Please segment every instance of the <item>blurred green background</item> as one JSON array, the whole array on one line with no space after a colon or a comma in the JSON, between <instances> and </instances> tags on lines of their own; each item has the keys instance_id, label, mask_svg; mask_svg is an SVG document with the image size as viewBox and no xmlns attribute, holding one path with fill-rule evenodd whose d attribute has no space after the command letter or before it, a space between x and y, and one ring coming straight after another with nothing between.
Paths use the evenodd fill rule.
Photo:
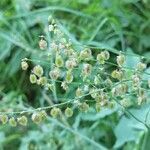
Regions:
<instances>
[{"instance_id":1,"label":"blurred green background","mask_svg":"<svg viewBox=\"0 0 150 150\"><path fill-rule=\"evenodd\" d=\"M38 47L39 35L44 34L44 30L49 15L53 15L62 25L62 28L67 35L73 40L75 44L77 43L99 47L101 49L117 50L129 53L134 53L146 57L145 61L149 66L150 60L150 0L41 0L1 0L0 3L0 111L23 109L27 107L42 107L47 100L47 96L44 90L39 87L31 85L29 82L29 72L24 72L21 70L20 63L22 58L27 57L33 59L40 59L39 49ZM85 150L102 149L100 145L107 147L109 149L132 150L149 150L150 146L148 145L149 133L142 124L138 122L131 117L123 113L120 108L109 110L104 110L96 114L91 112L85 114L79 113L72 118L69 123L71 127L67 127L56 120L50 119L41 125L36 125L31 123L26 127L21 127L13 128L8 125L0 125L0 150L28 150ZM146 104L137 110L131 109L136 116L144 120L148 107ZM133 58L129 57L129 61L138 61Z\"/></svg>"}]
</instances>

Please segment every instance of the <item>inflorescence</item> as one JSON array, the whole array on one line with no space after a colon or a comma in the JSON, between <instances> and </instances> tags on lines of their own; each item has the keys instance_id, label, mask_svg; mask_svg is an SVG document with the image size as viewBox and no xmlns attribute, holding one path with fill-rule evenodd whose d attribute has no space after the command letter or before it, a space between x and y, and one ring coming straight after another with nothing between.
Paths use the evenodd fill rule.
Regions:
<instances>
[{"instance_id":1,"label":"inflorescence","mask_svg":"<svg viewBox=\"0 0 150 150\"><path fill-rule=\"evenodd\" d=\"M41 87L52 93L51 95L53 99L55 99L54 95L57 96L58 89L62 89L64 96L67 91L71 97L67 98L70 100L61 103L57 103L53 105L31 110L8 113L6 112L1 112L0 119L3 125L8 122L11 126L17 126L17 124L24 126L26 126L28 122L29 114L31 119L34 123L38 124L47 118L47 114L55 118L61 117L63 113L68 118L73 116L74 112L73 110L76 108L83 112L87 112L90 107L94 107L98 113L103 108L113 108L117 100L123 107L128 107L132 105L140 105L146 102L147 98L147 94L146 89L150 87L150 80L147 81L142 79L142 75L147 67L145 63L141 61L136 66L134 70L126 67L126 55L121 52L116 58L115 63L110 63L111 53L107 50L94 51L96 49L90 49L88 46L83 48L84 49L80 51L75 49L73 43L64 34L59 28L58 22L51 17L49 17L48 33L51 37L51 41L50 44L44 35L40 36L39 47L42 51L46 52L50 59L51 60L46 62L49 66L48 74L46 69L42 65L38 64L33 67L30 74L29 79L31 83ZM21 62L22 70L28 70L32 67L31 60L27 58L23 58ZM61 110L59 106L65 105L65 109ZM65 96L60 98L66 100ZM109 66L114 69L112 71ZM56 98L59 100L59 97Z\"/></svg>"}]
</instances>

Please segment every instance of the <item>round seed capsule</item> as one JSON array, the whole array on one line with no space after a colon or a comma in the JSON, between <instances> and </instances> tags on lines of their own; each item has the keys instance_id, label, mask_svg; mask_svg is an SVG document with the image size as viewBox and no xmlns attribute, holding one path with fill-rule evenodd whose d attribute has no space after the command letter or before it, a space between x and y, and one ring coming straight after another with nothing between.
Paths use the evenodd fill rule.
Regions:
<instances>
[{"instance_id":1,"label":"round seed capsule","mask_svg":"<svg viewBox=\"0 0 150 150\"><path fill-rule=\"evenodd\" d=\"M72 117L73 114L73 110L70 108L68 107L65 109L65 113L66 117Z\"/></svg>"},{"instance_id":2,"label":"round seed capsule","mask_svg":"<svg viewBox=\"0 0 150 150\"><path fill-rule=\"evenodd\" d=\"M29 66L27 62L26 61L22 61L21 64L22 71L23 70L27 70Z\"/></svg>"},{"instance_id":3,"label":"round seed capsule","mask_svg":"<svg viewBox=\"0 0 150 150\"><path fill-rule=\"evenodd\" d=\"M117 63L120 67L124 64L125 60L125 56L124 55L121 55L117 56Z\"/></svg>"},{"instance_id":4,"label":"round seed capsule","mask_svg":"<svg viewBox=\"0 0 150 150\"><path fill-rule=\"evenodd\" d=\"M18 123L23 126L26 126L28 121L27 117L26 116L22 116L18 118L17 119Z\"/></svg>"},{"instance_id":5,"label":"round seed capsule","mask_svg":"<svg viewBox=\"0 0 150 150\"><path fill-rule=\"evenodd\" d=\"M60 70L57 68L55 68L49 72L49 77L50 75L51 79L57 80L60 76Z\"/></svg>"},{"instance_id":6,"label":"round seed capsule","mask_svg":"<svg viewBox=\"0 0 150 150\"><path fill-rule=\"evenodd\" d=\"M47 78L45 77L40 77L39 80L39 84L43 86L47 84Z\"/></svg>"},{"instance_id":7,"label":"round seed capsule","mask_svg":"<svg viewBox=\"0 0 150 150\"><path fill-rule=\"evenodd\" d=\"M31 118L34 123L39 124L41 123L42 119L40 114L38 113L33 113Z\"/></svg>"},{"instance_id":8,"label":"round seed capsule","mask_svg":"<svg viewBox=\"0 0 150 150\"><path fill-rule=\"evenodd\" d=\"M86 48L86 49L80 52L80 57L79 55L80 59L80 60L84 60L87 61L91 59L92 55L92 53L90 49Z\"/></svg>"},{"instance_id":9,"label":"round seed capsule","mask_svg":"<svg viewBox=\"0 0 150 150\"><path fill-rule=\"evenodd\" d=\"M63 67L64 66L64 62L62 56L60 55L56 55L55 63L57 67Z\"/></svg>"},{"instance_id":10,"label":"round seed capsule","mask_svg":"<svg viewBox=\"0 0 150 150\"><path fill-rule=\"evenodd\" d=\"M81 97L83 94L83 90L81 88L77 88L76 93L76 97Z\"/></svg>"},{"instance_id":11,"label":"round seed capsule","mask_svg":"<svg viewBox=\"0 0 150 150\"><path fill-rule=\"evenodd\" d=\"M109 52L105 50L106 51L101 52L101 53L103 56L104 60L108 60L110 57L110 53Z\"/></svg>"},{"instance_id":12,"label":"round seed capsule","mask_svg":"<svg viewBox=\"0 0 150 150\"><path fill-rule=\"evenodd\" d=\"M13 126L14 127L18 126L17 125L17 123L14 117L13 117L9 119L9 125Z\"/></svg>"},{"instance_id":13,"label":"round seed capsule","mask_svg":"<svg viewBox=\"0 0 150 150\"><path fill-rule=\"evenodd\" d=\"M2 124L6 124L8 120L8 116L6 115L2 115L1 114L0 119L2 123Z\"/></svg>"},{"instance_id":14,"label":"round seed capsule","mask_svg":"<svg viewBox=\"0 0 150 150\"><path fill-rule=\"evenodd\" d=\"M41 40L39 42L39 46L41 50L45 50L47 48L47 44L46 39L45 41L42 37Z\"/></svg>"},{"instance_id":15,"label":"round seed capsule","mask_svg":"<svg viewBox=\"0 0 150 150\"><path fill-rule=\"evenodd\" d=\"M41 77L43 74L43 68L39 65L35 66L33 69L33 73L39 77Z\"/></svg>"},{"instance_id":16,"label":"round seed capsule","mask_svg":"<svg viewBox=\"0 0 150 150\"><path fill-rule=\"evenodd\" d=\"M83 112L87 112L89 108L89 105L85 102L79 104L79 109Z\"/></svg>"},{"instance_id":17,"label":"round seed capsule","mask_svg":"<svg viewBox=\"0 0 150 150\"><path fill-rule=\"evenodd\" d=\"M55 107L53 108L52 108L50 112L51 116L55 118L58 117L59 113L60 115L60 109Z\"/></svg>"},{"instance_id":18,"label":"round seed capsule","mask_svg":"<svg viewBox=\"0 0 150 150\"><path fill-rule=\"evenodd\" d=\"M34 74L30 74L30 77L29 78L31 83L33 84L37 82L37 78Z\"/></svg>"},{"instance_id":19,"label":"round seed capsule","mask_svg":"<svg viewBox=\"0 0 150 150\"><path fill-rule=\"evenodd\" d=\"M67 71L65 81L66 79L66 83L71 83L73 80L73 76L71 71Z\"/></svg>"},{"instance_id":20,"label":"round seed capsule","mask_svg":"<svg viewBox=\"0 0 150 150\"><path fill-rule=\"evenodd\" d=\"M144 71L142 70L146 69L146 64L145 64L141 62L140 61L137 65L137 70L140 71Z\"/></svg>"},{"instance_id":21,"label":"round seed capsule","mask_svg":"<svg viewBox=\"0 0 150 150\"><path fill-rule=\"evenodd\" d=\"M101 53L97 55L97 60L99 64L104 64L105 62L105 58L103 54Z\"/></svg>"}]
</instances>

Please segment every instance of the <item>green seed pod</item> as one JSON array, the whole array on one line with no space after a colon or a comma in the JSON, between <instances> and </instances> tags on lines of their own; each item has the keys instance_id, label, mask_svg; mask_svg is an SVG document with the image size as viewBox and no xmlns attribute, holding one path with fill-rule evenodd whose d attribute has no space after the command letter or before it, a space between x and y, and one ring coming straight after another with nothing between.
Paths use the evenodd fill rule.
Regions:
<instances>
[{"instance_id":1,"label":"green seed pod","mask_svg":"<svg viewBox=\"0 0 150 150\"><path fill-rule=\"evenodd\" d=\"M2 123L2 124L6 124L8 121L8 116L6 115L2 115L1 114L0 119Z\"/></svg>"},{"instance_id":2,"label":"green seed pod","mask_svg":"<svg viewBox=\"0 0 150 150\"><path fill-rule=\"evenodd\" d=\"M35 112L36 113L33 113L31 118L34 123L39 124L41 123L42 119L41 115L39 113Z\"/></svg>"},{"instance_id":3,"label":"green seed pod","mask_svg":"<svg viewBox=\"0 0 150 150\"><path fill-rule=\"evenodd\" d=\"M65 90L69 89L68 88L68 86L66 82L66 81L64 81L61 83L61 87Z\"/></svg>"},{"instance_id":4,"label":"green seed pod","mask_svg":"<svg viewBox=\"0 0 150 150\"><path fill-rule=\"evenodd\" d=\"M123 77L123 72L120 70L121 71L115 70L111 73L111 76L115 79L121 80Z\"/></svg>"},{"instance_id":5,"label":"green seed pod","mask_svg":"<svg viewBox=\"0 0 150 150\"><path fill-rule=\"evenodd\" d=\"M112 109L115 107L115 103L113 102L109 102L108 105L109 108Z\"/></svg>"},{"instance_id":6,"label":"green seed pod","mask_svg":"<svg viewBox=\"0 0 150 150\"><path fill-rule=\"evenodd\" d=\"M93 67L89 64L83 64L83 68L82 73L83 76L87 76L91 74L92 68Z\"/></svg>"},{"instance_id":7,"label":"green seed pod","mask_svg":"<svg viewBox=\"0 0 150 150\"><path fill-rule=\"evenodd\" d=\"M109 52L105 50L106 51L101 52L101 55L103 55L104 60L108 60L110 57L110 53Z\"/></svg>"},{"instance_id":8,"label":"green seed pod","mask_svg":"<svg viewBox=\"0 0 150 150\"><path fill-rule=\"evenodd\" d=\"M67 84L68 83L71 83L73 80L73 76L71 71L67 71L65 80Z\"/></svg>"},{"instance_id":9,"label":"green seed pod","mask_svg":"<svg viewBox=\"0 0 150 150\"><path fill-rule=\"evenodd\" d=\"M32 74L31 73L29 78L31 83L33 84L37 82L37 78L36 75Z\"/></svg>"},{"instance_id":10,"label":"green seed pod","mask_svg":"<svg viewBox=\"0 0 150 150\"><path fill-rule=\"evenodd\" d=\"M91 88L90 90L90 94L92 98L96 98L98 95L99 94L95 91L98 91L94 88Z\"/></svg>"},{"instance_id":11,"label":"green seed pod","mask_svg":"<svg viewBox=\"0 0 150 150\"><path fill-rule=\"evenodd\" d=\"M97 60L99 64L104 64L105 62L105 56L101 53L97 55Z\"/></svg>"},{"instance_id":12,"label":"green seed pod","mask_svg":"<svg viewBox=\"0 0 150 150\"><path fill-rule=\"evenodd\" d=\"M76 91L76 97L81 97L83 94L83 90L82 89L78 87Z\"/></svg>"},{"instance_id":13,"label":"green seed pod","mask_svg":"<svg viewBox=\"0 0 150 150\"><path fill-rule=\"evenodd\" d=\"M17 126L17 123L14 117L13 117L9 119L9 125L15 127Z\"/></svg>"},{"instance_id":14,"label":"green seed pod","mask_svg":"<svg viewBox=\"0 0 150 150\"><path fill-rule=\"evenodd\" d=\"M56 56L55 63L57 67L63 67L64 65L64 61L61 55L57 54Z\"/></svg>"},{"instance_id":15,"label":"green seed pod","mask_svg":"<svg viewBox=\"0 0 150 150\"><path fill-rule=\"evenodd\" d=\"M117 56L117 63L120 67L124 64L125 60L125 56L121 54L122 55Z\"/></svg>"},{"instance_id":16,"label":"green seed pod","mask_svg":"<svg viewBox=\"0 0 150 150\"><path fill-rule=\"evenodd\" d=\"M55 68L49 72L49 77L50 75L51 79L57 80L60 76L60 70L57 68Z\"/></svg>"},{"instance_id":17,"label":"green seed pod","mask_svg":"<svg viewBox=\"0 0 150 150\"><path fill-rule=\"evenodd\" d=\"M43 110L39 112L39 116L40 115L42 120L45 120L47 117L47 113Z\"/></svg>"},{"instance_id":18,"label":"green seed pod","mask_svg":"<svg viewBox=\"0 0 150 150\"><path fill-rule=\"evenodd\" d=\"M91 59L92 57L92 53L90 49L86 48L86 49L80 52L80 57L79 55L80 60L84 60L87 61Z\"/></svg>"},{"instance_id":19,"label":"green seed pod","mask_svg":"<svg viewBox=\"0 0 150 150\"><path fill-rule=\"evenodd\" d=\"M79 107L80 111L85 112L87 112L89 108L89 105L85 102L81 103L80 102Z\"/></svg>"},{"instance_id":20,"label":"green seed pod","mask_svg":"<svg viewBox=\"0 0 150 150\"><path fill-rule=\"evenodd\" d=\"M41 77L43 74L43 68L39 65L35 66L33 69L33 73L39 77Z\"/></svg>"},{"instance_id":21,"label":"green seed pod","mask_svg":"<svg viewBox=\"0 0 150 150\"><path fill-rule=\"evenodd\" d=\"M97 102L95 105L96 111L99 112L100 112L101 108L101 106L100 102Z\"/></svg>"},{"instance_id":22,"label":"green seed pod","mask_svg":"<svg viewBox=\"0 0 150 150\"><path fill-rule=\"evenodd\" d=\"M146 69L146 64L145 64L141 62L140 61L137 65L137 70L140 71L144 71L142 70Z\"/></svg>"},{"instance_id":23,"label":"green seed pod","mask_svg":"<svg viewBox=\"0 0 150 150\"><path fill-rule=\"evenodd\" d=\"M40 42L39 40L39 46L41 50L45 50L47 48L47 44L46 39L45 41L42 35Z\"/></svg>"},{"instance_id":24,"label":"green seed pod","mask_svg":"<svg viewBox=\"0 0 150 150\"><path fill-rule=\"evenodd\" d=\"M138 99L138 105L139 105L143 104L146 100L146 97L144 96L139 96Z\"/></svg>"},{"instance_id":25,"label":"green seed pod","mask_svg":"<svg viewBox=\"0 0 150 150\"><path fill-rule=\"evenodd\" d=\"M50 83L46 84L47 89L49 90L54 91L54 85L52 84L48 84Z\"/></svg>"},{"instance_id":26,"label":"green seed pod","mask_svg":"<svg viewBox=\"0 0 150 150\"><path fill-rule=\"evenodd\" d=\"M22 71L23 70L27 70L29 66L27 62L26 61L22 61L21 64Z\"/></svg>"},{"instance_id":27,"label":"green seed pod","mask_svg":"<svg viewBox=\"0 0 150 150\"><path fill-rule=\"evenodd\" d=\"M129 99L125 98L121 100L120 103L123 107L127 107L126 108L131 106L131 103Z\"/></svg>"},{"instance_id":28,"label":"green seed pod","mask_svg":"<svg viewBox=\"0 0 150 150\"><path fill-rule=\"evenodd\" d=\"M53 118L57 118L58 116L59 114L60 116L60 112L61 112L59 108L54 107L54 108L51 109L50 114Z\"/></svg>"},{"instance_id":29,"label":"green seed pod","mask_svg":"<svg viewBox=\"0 0 150 150\"><path fill-rule=\"evenodd\" d=\"M47 78L45 77L40 77L39 80L39 84L43 86L47 84Z\"/></svg>"},{"instance_id":30,"label":"green seed pod","mask_svg":"<svg viewBox=\"0 0 150 150\"><path fill-rule=\"evenodd\" d=\"M132 83L134 87L138 87L140 84L140 77L139 76L135 74L135 75L132 76Z\"/></svg>"},{"instance_id":31,"label":"green seed pod","mask_svg":"<svg viewBox=\"0 0 150 150\"><path fill-rule=\"evenodd\" d=\"M72 117L73 114L73 110L70 108L68 107L65 109L65 113L66 117Z\"/></svg>"},{"instance_id":32,"label":"green seed pod","mask_svg":"<svg viewBox=\"0 0 150 150\"><path fill-rule=\"evenodd\" d=\"M17 121L20 125L24 126L27 126L28 120L26 116L22 116L18 118L17 117Z\"/></svg>"},{"instance_id":33,"label":"green seed pod","mask_svg":"<svg viewBox=\"0 0 150 150\"><path fill-rule=\"evenodd\" d=\"M70 70L71 70L75 67L77 66L77 62L76 58L72 58L68 60L67 60L65 64L66 68Z\"/></svg>"},{"instance_id":34,"label":"green seed pod","mask_svg":"<svg viewBox=\"0 0 150 150\"><path fill-rule=\"evenodd\" d=\"M99 85L100 83L100 81L98 77L96 75L94 78L94 83L95 85Z\"/></svg>"},{"instance_id":35,"label":"green seed pod","mask_svg":"<svg viewBox=\"0 0 150 150\"><path fill-rule=\"evenodd\" d=\"M113 85L113 84L110 78L108 78L105 80L105 84L110 87Z\"/></svg>"}]
</instances>

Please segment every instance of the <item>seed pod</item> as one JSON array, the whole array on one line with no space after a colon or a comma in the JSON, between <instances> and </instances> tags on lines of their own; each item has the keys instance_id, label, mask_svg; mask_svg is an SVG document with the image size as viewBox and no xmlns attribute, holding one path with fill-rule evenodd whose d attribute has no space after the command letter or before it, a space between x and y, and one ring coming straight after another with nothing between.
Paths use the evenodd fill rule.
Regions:
<instances>
[{"instance_id":1,"label":"seed pod","mask_svg":"<svg viewBox=\"0 0 150 150\"><path fill-rule=\"evenodd\" d=\"M96 85L100 84L100 81L98 77L96 75L94 78L94 84Z\"/></svg>"},{"instance_id":2,"label":"seed pod","mask_svg":"<svg viewBox=\"0 0 150 150\"><path fill-rule=\"evenodd\" d=\"M49 32L54 31L54 25L50 24L49 27L49 31L51 31Z\"/></svg>"},{"instance_id":3,"label":"seed pod","mask_svg":"<svg viewBox=\"0 0 150 150\"><path fill-rule=\"evenodd\" d=\"M137 70L140 71L144 71L142 70L146 69L146 64L145 64L141 62L140 61L137 65Z\"/></svg>"},{"instance_id":4,"label":"seed pod","mask_svg":"<svg viewBox=\"0 0 150 150\"><path fill-rule=\"evenodd\" d=\"M8 116L6 115L2 115L1 114L0 119L2 123L2 124L6 124L8 120Z\"/></svg>"},{"instance_id":5,"label":"seed pod","mask_svg":"<svg viewBox=\"0 0 150 150\"><path fill-rule=\"evenodd\" d=\"M108 60L110 57L110 53L109 52L105 50L106 51L101 52L102 57L103 55L104 60Z\"/></svg>"},{"instance_id":6,"label":"seed pod","mask_svg":"<svg viewBox=\"0 0 150 150\"><path fill-rule=\"evenodd\" d=\"M115 107L115 103L113 102L109 102L108 105L109 108L112 109Z\"/></svg>"},{"instance_id":7,"label":"seed pod","mask_svg":"<svg viewBox=\"0 0 150 150\"><path fill-rule=\"evenodd\" d=\"M130 100L126 98L125 98L121 100L120 103L123 107L129 107L131 104Z\"/></svg>"},{"instance_id":8,"label":"seed pod","mask_svg":"<svg viewBox=\"0 0 150 150\"><path fill-rule=\"evenodd\" d=\"M40 117L41 115L41 120L45 120L47 117L47 113L43 110L39 112Z\"/></svg>"},{"instance_id":9,"label":"seed pod","mask_svg":"<svg viewBox=\"0 0 150 150\"><path fill-rule=\"evenodd\" d=\"M30 77L29 78L31 83L33 84L37 82L37 78L34 74L30 74Z\"/></svg>"},{"instance_id":10,"label":"seed pod","mask_svg":"<svg viewBox=\"0 0 150 150\"><path fill-rule=\"evenodd\" d=\"M121 80L123 77L123 72L121 70L117 71L119 70L114 70L111 74L111 76L115 79Z\"/></svg>"},{"instance_id":11,"label":"seed pod","mask_svg":"<svg viewBox=\"0 0 150 150\"><path fill-rule=\"evenodd\" d=\"M105 56L101 53L97 55L97 60L99 64L104 64L105 62Z\"/></svg>"},{"instance_id":12,"label":"seed pod","mask_svg":"<svg viewBox=\"0 0 150 150\"><path fill-rule=\"evenodd\" d=\"M68 88L68 86L66 82L66 81L64 81L61 83L61 87L65 90L69 89Z\"/></svg>"},{"instance_id":13,"label":"seed pod","mask_svg":"<svg viewBox=\"0 0 150 150\"><path fill-rule=\"evenodd\" d=\"M61 112L59 108L54 107L54 108L51 109L50 113L52 117L57 118L60 113Z\"/></svg>"},{"instance_id":14,"label":"seed pod","mask_svg":"<svg viewBox=\"0 0 150 150\"><path fill-rule=\"evenodd\" d=\"M100 102L97 102L95 106L97 112L100 112L101 108L101 106Z\"/></svg>"},{"instance_id":15,"label":"seed pod","mask_svg":"<svg viewBox=\"0 0 150 150\"><path fill-rule=\"evenodd\" d=\"M35 66L33 69L33 73L39 77L41 77L43 74L43 68L39 65Z\"/></svg>"},{"instance_id":16,"label":"seed pod","mask_svg":"<svg viewBox=\"0 0 150 150\"><path fill-rule=\"evenodd\" d=\"M23 70L27 70L29 66L27 62L26 61L22 61L21 64L22 71Z\"/></svg>"},{"instance_id":17,"label":"seed pod","mask_svg":"<svg viewBox=\"0 0 150 150\"><path fill-rule=\"evenodd\" d=\"M87 76L91 74L92 68L93 67L89 64L85 64L84 63L82 72L83 76Z\"/></svg>"},{"instance_id":18,"label":"seed pod","mask_svg":"<svg viewBox=\"0 0 150 150\"><path fill-rule=\"evenodd\" d=\"M47 48L47 44L46 40L44 40L43 36L39 42L39 46L41 50L45 50Z\"/></svg>"},{"instance_id":19,"label":"seed pod","mask_svg":"<svg viewBox=\"0 0 150 150\"><path fill-rule=\"evenodd\" d=\"M78 87L76 91L76 97L81 97L83 94L83 90L82 89Z\"/></svg>"},{"instance_id":20,"label":"seed pod","mask_svg":"<svg viewBox=\"0 0 150 150\"><path fill-rule=\"evenodd\" d=\"M28 122L28 120L26 116L22 116L18 118L17 119L18 123L23 126L26 126Z\"/></svg>"},{"instance_id":21,"label":"seed pod","mask_svg":"<svg viewBox=\"0 0 150 150\"><path fill-rule=\"evenodd\" d=\"M41 123L42 119L41 115L39 113L35 112L36 113L33 113L31 118L34 123L39 124Z\"/></svg>"},{"instance_id":22,"label":"seed pod","mask_svg":"<svg viewBox=\"0 0 150 150\"><path fill-rule=\"evenodd\" d=\"M140 84L140 77L139 76L135 74L135 75L132 76L132 81L134 82L132 82L134 87L138 87Z\"/></svg>"},{"instance_id":23,"label":"seed pod","mask_svg":"<svg viewBox=\"0 0 150 150\"><path fill-rule=\"evenodd\" d=\"M71 71L67 71L65 81L66 79L66 83L71 83L73 80L73 76Z\"/></svg>"},{"instance_id":24,"label":"seed pod","mask_svg":"<svg viewBox=\"0 0 150 150\"><path fill-rule=\"evenodd\" d=\"M117 63L120 67L124 64L125 60L125 56L121 54L122 55L117 56Z\"/></svg>"},{"instance_id":25,"label":"seed pod","mask_svg":"<svg viewBox=\"0 0 150 150\"><path fill-rule=\"evenodd\" d=\"M85 102L79 104L79 109L83 112L87 112L89 108L89 105Z\"/></svg>"},{"instance_id":26,"label":"seed pod","mask_svg":"<svg viewBox=\"0 0 150 150\"><path fill-rule=\"evenodd\" d=\"M146 101L146 97L144 96L139 96L138 99L138 105L140 105Z\"/></svg>"},{"instance_id":27,"label":"seed pod","mask_svg":"<svg viewBox=\"0 0 150 150\"><path fill-rule=\"evenodd\" d=\"M68 107L65 109L65 113L66 117L72 117L73 114L73 110L70 108Z\"/></svg>"},{"instance_id":28,"label":"seed pod","mask_svg":"<svg viewBox=\"0 0 150 150\"><path fill-rule=\"evenodd\" d=\"M62 56L58 54L56 56L55 63L57 67L63 67L64 66L64 62Z\"/></svg>"},{"instance_id":29,"label":"seed pod","mask_svg":"<svg viewBox=\"0 0 150 150\"><path fill-rule=\"evenodd\" d=\"M15 127L17 126L17 123L14 117L13 117L9 119L9 125Z\"/></svg>"},{"instance_id":30,"label":"seed pod","mask_svg":"<svg viewBox=\"0 0 150 150\"><path fill-rule=\"evenodd\" d=\"M105 80L105 84L109 87L111 87L113 83L112 82L110 78L108 78Z\"/></svg>"},{"instance_id":31,"label":"seed pod","mask_svg":"<svg viewBox=\"0 0 150 150\"><path fill-rule=\"evenodd\" d=\"M80 57L79 55L80 59L80 60L84 60L87 61L91 59L92 57L92 53L90 49L87 48L85 49L84 50L80 52Z\"/></svg>"},{"instance_id":32,"label":"seed pod","mask_svg":"<svg viewBox=\"0 0 150 150\"><path fill-rule=\"evenodd\" d=\"M70 59L72 60L67 60L65 64L66 68L70 70L71 70L75 67L77 66L77 60L74 58Z\"/></svg>"},{"instance_id":33,"label":"seed pod","mask_svg":"<svg viewBox=\"0 0 150 150\"><path fill-rule=\"evenodd\" d=\"M39 84L43 86L47 84L47 78L45 77L40 77L39 80Z\"/></svg>"},{"instance_id":34,"label":"seed pod","mask_svg":"<svg viewBox=\"0 0 150 150\"><path fill-rule=\"evenodd\" d=\"M49 72L49 77L50 75L51 79L57 80L60 76L60 70L57 68L55 68Z\"/></svg>"},{"instance_id":35,"label":"seed pod","mask_svg":"<svg viewBox=\"0 0 150 150\"><path fill-rule=\"evenodd\" d=\"M47 89L48 89L52 91L54 91L54 85L52 84L48 84L50 83L46 84Z\"/></svg>"}]
</instances>

